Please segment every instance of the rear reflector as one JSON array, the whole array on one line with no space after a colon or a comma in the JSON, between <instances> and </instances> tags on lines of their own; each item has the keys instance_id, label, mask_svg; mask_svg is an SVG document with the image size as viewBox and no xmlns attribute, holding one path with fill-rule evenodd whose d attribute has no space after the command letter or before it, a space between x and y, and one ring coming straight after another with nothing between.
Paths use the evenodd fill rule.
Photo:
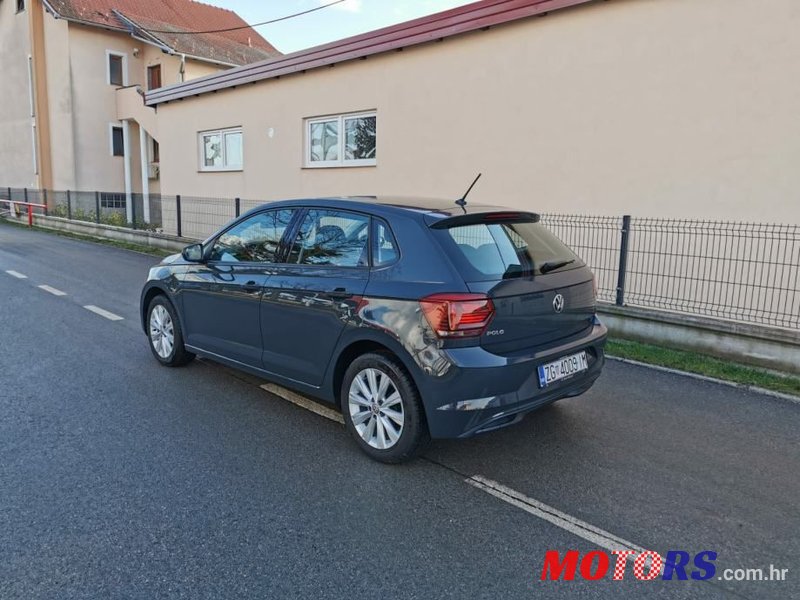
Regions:
<instances>
[{"instance_id":1,"label":"rear reflector","mask_svg":"<svg viewBox=\"0 0 800 600\"><path fill-rule=\"evenodd\" d=\"M480 336L494 314L494 307L491 299L481 294L457 293L449 294L445 293L428 296L420 300L422 311L428 322L439 337L461 337Z\"/></svg>"}]
</instances>

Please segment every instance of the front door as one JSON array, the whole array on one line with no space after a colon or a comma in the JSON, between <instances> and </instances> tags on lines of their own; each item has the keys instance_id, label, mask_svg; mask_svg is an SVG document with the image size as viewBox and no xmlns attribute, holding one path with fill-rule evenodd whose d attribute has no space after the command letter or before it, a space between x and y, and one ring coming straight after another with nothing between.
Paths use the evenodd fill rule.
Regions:
<instances>
[{"instance_id":1,"label":"front door","mask_svg":"<svg viewBox=\"0 0 800 600\"><path fill-rule=\"evenodd\" d=\"M206 263L192 265L182 277L180 298L187 345L249 366L260 367L262 350L260 327L260 301L267 281L274 268L274 263L278 256L282 238L295 213L293 209L260 212L233 226L219 236L206 251Z\"/></svg>"},{"instance_id":2,"label":"front door","mask_svg":"<svg viewBox=\"0 0 800 600\"><path fill-rule=\"evenodd\" d=\"M309 209L303 216L285 263L277 266L267 282L261 304L261 323L264 369L293 380L316 386L320 385L336 344L348 320L353 317L367 284L369 273L368 243L370 218L366 215L339 210Z\"/></svg>"}]
</instances>

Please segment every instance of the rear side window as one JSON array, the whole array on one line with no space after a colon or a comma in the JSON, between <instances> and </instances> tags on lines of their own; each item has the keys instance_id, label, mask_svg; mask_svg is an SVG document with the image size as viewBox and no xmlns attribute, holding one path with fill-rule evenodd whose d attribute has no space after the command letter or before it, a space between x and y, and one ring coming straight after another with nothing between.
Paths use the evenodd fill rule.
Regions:
<instances>
[{"instance_id":1,"label":"rear side window","mask_svg":"<svg viewBox=\"0 0 800 600\"><path fill-rule=\"evenodd\" d=\"M369 216L344 211L317 209L310 209L304 218L298 231L287 262L295 264L336 266L341 267L352 267L367 266L368 262Z\"/></svg>"},{"instance_id":2,"label":"rear side window","mask_svg":"<svg viewBox=\"0 0 800 600\"><path fill-rule=\"evenodd\" d=\"M245 220L223 233L214 243L209 260L225 262L275 262L281 239L286 228L290 223L295 211L290 209L263 212L255 215Z\"/></svg>"},{"instance_id":3,"label":"rear side window","mask_svg":"<svg viewBox=\"0 0 800 600\"><path fill-rule=\"evenodd\" d=\"M468 281L480 281L541 274L550 270L574 268L583 264L572 251L540 223L525 222L521 223L481 223L453 227L434 232L437 238L462 271Z\"/></svg>"},{"instance_id":4,"label":"rear side window","mask_svg":"<svg viewBox=\"0 0 800 600\"><path fill-rule=\"evenodd\" d=\"M391 230L386 223L378 219L374 219L373 250L373 266L378 267L385 266L395 262L399 257L399 252L396 241Z\"/></svg>"}]
</instances>

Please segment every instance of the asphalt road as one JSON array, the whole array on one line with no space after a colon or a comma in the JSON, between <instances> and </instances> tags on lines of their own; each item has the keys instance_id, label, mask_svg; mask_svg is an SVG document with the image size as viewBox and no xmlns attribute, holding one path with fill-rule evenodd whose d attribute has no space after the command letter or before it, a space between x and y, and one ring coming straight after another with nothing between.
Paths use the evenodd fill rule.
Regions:
<instances>
[{"instance_id":1,"label":"asphalt road","mask_svg":"<svg viewBox=\"0 0 800 600\"><path fill-rule=\"evenodd\" d=\"M582 397L563 401L509 429L469 440L435 442L422 459L396 468L371 462L351 442L342 426L262 391L258 381L203 360L182 369L161 368L151 355L138 321L138 293L153 257L0 224L0 599L66 598L444 598L619 597L652 598L800 598L800 405L685 377L612 362L594 388ZM477 474L644 548L655 550L715 551L717 577L727 568L789 568L785 582L636 581L629 566L625 581L539 581L546 550L598 550L593 543L464 482ZM91 304L124 318L113 322L84 308ZM59 297L37 286L48 285L67 294Z\"/></svg>"}]
</instances>

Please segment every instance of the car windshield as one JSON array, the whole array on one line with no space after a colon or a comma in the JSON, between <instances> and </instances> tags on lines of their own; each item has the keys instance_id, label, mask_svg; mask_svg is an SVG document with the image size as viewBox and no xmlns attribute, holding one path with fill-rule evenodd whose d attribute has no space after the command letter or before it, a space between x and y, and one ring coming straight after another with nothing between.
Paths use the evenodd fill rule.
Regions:
<instances>
[{"instance_id":1,"label":"car windshield","mask_svg":"<svg viewBox=\"0 0 800 600\"><path fill-rule=\"evenodd\" d=\"M440 243L463 271L468 280L477 281L546 274L550 272L577 267L583 265L577 255L540 223L526 222L516 223L482 223L451 227L436 233Z\"/></svg>"}]
</instances>

